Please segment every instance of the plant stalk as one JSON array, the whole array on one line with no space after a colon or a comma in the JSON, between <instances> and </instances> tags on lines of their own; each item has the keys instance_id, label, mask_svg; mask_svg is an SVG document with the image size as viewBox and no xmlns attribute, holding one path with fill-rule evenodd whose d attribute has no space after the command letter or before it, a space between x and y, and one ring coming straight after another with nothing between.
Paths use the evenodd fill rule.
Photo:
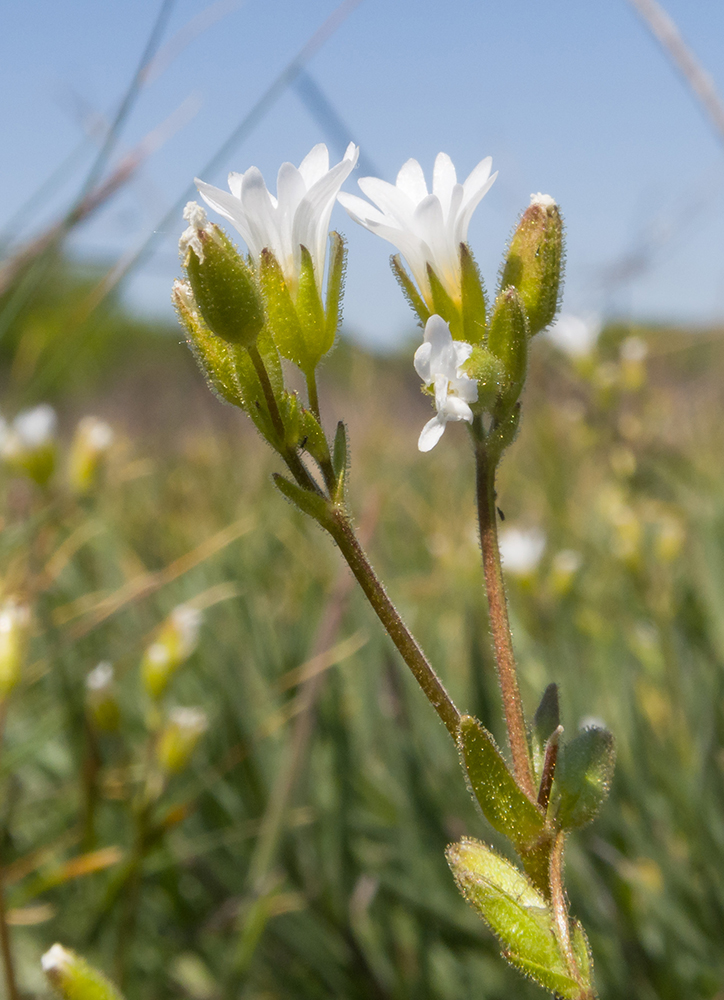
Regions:
<instances>
[{"instance_id":1,"label":"plant stalk","mask_svg":"<svg viewBox=\"0 0 724 1000\"><path fill-rule=\"evenodd\" d=\"M323 524L335 540L354 575L385 629L415 677L423 691L452 736L456 741L461 715L422 650L403 621L375 573L356 536L348 515L339 509L332 509L330 520Z\"/></svg>"},{"instance_id":2,"label":"plant stalk","mask_svg":"<svg viewBox=\"0 0 724 1000\"><path fill-rule=\"evenodd\" d=\"M496 462L489 454L483 441L475 437L477 502L479 526L490 624L493 637L496 665L515 777L520 788L535 802L537 798L530 759L524 715L518 680L504 586L497 533L495 480Z\"/></svg>"}]
</instances>

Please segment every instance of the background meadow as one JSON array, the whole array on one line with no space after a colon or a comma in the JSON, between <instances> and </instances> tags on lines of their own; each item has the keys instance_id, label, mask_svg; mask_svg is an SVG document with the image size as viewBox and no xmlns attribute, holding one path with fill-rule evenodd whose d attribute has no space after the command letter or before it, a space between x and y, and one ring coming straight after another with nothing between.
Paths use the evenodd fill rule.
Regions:
<instances>
[{"instance_id":1,"label":"background meadow","mask_svg":"<svg viewBox=\"0 0 724 1000\"><path fill-rule=\"evenodd\" d=\"M454 749L325 537L281 500L269 481L276 465L244 416L211 396L166 308L175 250L131 269L131 259L172 200L227 133L229 81L217 67L233 63L219 32L257 33L274 57L253 67L249 107L334 5L277 5L277 50L267 13L249 3L202 30L160 86L164 101L183 100L178 74L199 75L212 115L197 119L182 162L171 138L142 154L145 179L169 189L144 203L124 164L126 127L144 137L161 118L128 81L152 25L125 20L101 104L130 100L126 115L93 139L47 201L39 185L68 153L64 126L47 136L27 126L28 83L12 107L23 144L6 164L14 211L29 197L37 216L7 229L0 271L0 375L5 419L45 401L59 412L55 472L41 486L9 460L0 470L0 574L3 598L19 596L33 608L30 639L20 680L2 704L0 884L6 931L22 996L48 996L38 960L55 940L76 949L122 984L126 997L495 1000L542 995L501 962L496 942L458 894L444 859L444 846L464 834L497 843L469 800ZM593 713L617 735L618 763L611 797L595 823L570 841L567 870L572 909L589 931L601 998L724 999L724 496L724 333L716 321L721 283L720 177L700 182L699 168L721 168L716 138L626 5L606 5L557 31L567 6L555 3L542 21L519 28L526 71L513 94L499 79L490 86L509 104L485 103L473 130L465 108L482 94L483 70L466 47L464 107L438 139L429 119L444 121L454 88L433 87L412 54L433 56L437 6L399 7L411 34L372 0L353 14L310 71L339 112L373 137L366 153L388 178L408 155L431 158L444 147L466 168L490 151L511 168L488 218L471 236L492 287L498 249L531 191L550 186L568 216L572 308L610 314L591 350L568 353L541 335L534 344L520 436L503 461L498 498L508 532L518 531L537 557L515 561L515 535L508 534L510 604L526 707L531 712L549 681L560 683L564 726L570 735ZM455 699L503 741L475 526L473 469L466 436L458 425L429 456L416 452L417 435L430 413L409 359L418 342L385 264L341 216L335 222L350 233L350 324L321 373L326 425L344 417L351 431L351 501L376 567ZM576 34L591 38L601 95L616 54L631 50L627 96L617 118L607 97L600 119L624 147L645 101L677 112L648 122L625 177L584 177L597 154L593 136L540 125L529 94L539 79L562 121L581 122L584 107L564 94L581 63ZM237 156L266 168L303 155L314 141L334 142L333 117L302 118L289 90ZM202 707L210 720L191 757L144 811L158 727L178 705ZM141 680L144 655L180 604L201 612L198 640L155 705ZM114 440L83 490L72 477L73 439L88 414L109 422ZM495 6L488 26L461 3L440 46L449 60L468 17L491 60L497 38L513 43L514 29ZM68 29L70 51L89 54L73 84L100 77L101 30L116 31L112 12L96 13L84 31ZM682 166L656 208L642 207L643 177L673 131ZM117 719L102 725L86 676L105 660L114 664ZM718 23L698 8L670 5L707 59L716 51ZM27 4L11 13L10 37L43 12L33 51L37 67L54 23L50 5ZM416 103L412 83L427 80L421 108L403 115L408 136L387 134L378 109L394 94L403 109ZM361 55L379 38L383 71L408 81L410 93L361 75ZM169 37L202 10L189 3L160 6ZM171 248L182 227L179 213L161 234ZM534 42L545 26L547 53L538 65ZM72 27L90 8L79 2L68 13ZM626 276L619 285L604 268L613 261ZM555 44L572 57L551 69Z\"/></svg>"}]
</instances>

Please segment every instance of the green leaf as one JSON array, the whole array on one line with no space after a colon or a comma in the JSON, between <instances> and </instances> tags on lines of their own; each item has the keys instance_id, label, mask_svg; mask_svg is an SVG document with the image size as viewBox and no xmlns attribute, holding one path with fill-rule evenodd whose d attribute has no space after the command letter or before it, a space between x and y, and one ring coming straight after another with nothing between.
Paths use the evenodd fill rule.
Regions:
<instances>
[{"instance_id":1,"label":"green leaf","mask_svg":"<svg viewBox=\"0 0 724 1000\"><path fill-rule=\"evenodd\" d=\"M520 971L556 996L565 1000L584 1000L591 995L580 982L574 979L567 973L544 967L537 963L527 960L517 953L511 951L503 953L508 962Z\"/></svg>"},{"instance_id":2,"label":"green leaf","mask_svg":"<svg viewBox=\"0 0 724 1000\"><path fill-rule=\"evenodd\" d=\"M305 344L306 367L300 365L306 373L311 373L329 348L326 344L326 319L316 279L312 258L308 249L301 245L301 263L299 283L295 303L296 312L301 326Z\"/></svg>"},{"instance_id":3,"label":"green leaf","mask_svg":"<svg viewBox=\"0 0 724 1000\"><path fill-rule=\"evenodd\" d=\"M342 321L342 302L345 278L347 250L344 238L338 232L331 232L326 297L325 336L323 355L327 353L332 347Z\"/></svg>"},{"instance_id":4,"label":"green leaf","mask_svg":"<svg viewBox=\"0 0 724 1000\"><path fill-rule=\"evenodd\" d=\"M267 323L277 347L282 356L296 364L304 371L309 370L310 360L301 324L280 266L273 253L265 248L261 253L260 276L267 314Z\"/></svg>"},{"instance_id":5,"label":"green leaf","mask_svg":"<svg viewBox=\"0 0 724 1000\"><path fill-rule=\"evenodd\" d=\"M343 499L346 484L348 465L348 445L347 430L343 421L339 421L336 430L333 448L332 463L333 469L337 484L335 497L338 501Z\"/></svg>"},{"instance_id":6,"label":"green leaf","mask_svg":"<svg viewBox=\"0 0 724 1000\"><path fill-rule=\"evenodd\" d=\"M539 778L543 765L546 742L560 724L560 718L558 688L557 684L553 683L546 687L533 719L532 735L533 753L536 774Z\"/></svg>"},{"instance_id":7,"label":"green leaf","mask_svg":"<svg viewBox=\"0 0 724 1000\"><path fill-rule=\"evenodd\" d=\"M463 332L463 339L469 343L474 344L482 343L485 337L486 325L486 306L484 285L476 262L469 247L461 242L459 250L461 277Z\"/></svg>"},{"instance_id":8,"label":"green leaf","mask_svg":"<svg viewBox=\"0 0 724 1000\"><path fill-rule=\"evenodd\" d=\"M557 811L557 821L564 828L569 829L581 827L593 820L609 792L615 764L615 743L613 735L609 731L599 728L588 728L561 749L556 770L556 785L559 796Z\"/></svg>"},{"instance_id":9,"label":"green leaf","mask_svg":"<svg viewBox=\"0 0 724 1000\"><path fill-rule=\"evenodd\" d=\"M430 264L428 262L427 269L428 279L430 283L434 312L439 315L448 323L453 339L464 340L462 317L460 308L455 304Z\"/></svg>"},{"instance_id":10,"label":"green leaf","mask_svg":"<svg viewBox=\"0 0 724 1000\"><path fill-rule=\"evenodd\" d=\"M276 472L273 476L274 482L279 491L299 509L321 524L325 524L329 518L329 508L328 501L318 493L306 490Z\"/></svg>"},{"instance_id":11,"label":"green leaf","mask_svg":"<svg viewBox=\"0 0 724 1000\"><path fill-rule=\"evenodd\" d=\"M390 258L390 264L394 274L404 294L413 310L418 317L423 328L430 316L430 311L421 296L413 281L407 273L402 264L400 255L395 255Z\"/></svg>"},{"instance_id":12,"label":"green leaf","mask_svg":"<svg viewBox=\"0 0 724 1000\"><path fill-rule=\"evenodd\" d=\"M519 851L529 850L539 840L545 825L545 819L541 811L518 787L491 734L474 718L464 715L461 720L458 740L462 764L472 792L477 800L485 817L496 830L508 837Z\"/></svg>"}]
</instances>

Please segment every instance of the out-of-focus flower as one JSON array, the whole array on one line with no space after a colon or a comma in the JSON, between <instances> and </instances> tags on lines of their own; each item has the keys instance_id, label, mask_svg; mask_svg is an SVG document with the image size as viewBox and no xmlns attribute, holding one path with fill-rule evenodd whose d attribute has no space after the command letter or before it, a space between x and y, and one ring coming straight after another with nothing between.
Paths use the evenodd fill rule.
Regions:
<instances>
[{"instance_id":1,"label":"out-of-focus flower","mask_svg":"<svg viewBox=\"0 0 724 1000\"><path fill-rule=\"evenodd\" d=\"M79 494L87 493L97 482L104 459L113 442L114 434L109 424L93 416L87 416L79 421L70 450L68 475L71 487Z\"/></svg>"},{"instance_id":2,"label":"out-of-focus flower","mask_svg":"<svg viewBox=\"0 0 724 1000\"><path fill-rule=\"evenodd\" d=\"M111 662L103 661L86 675L86 702L93 722L98 729L105 731L114 731L118 729L120 718L120 712L114 688L114 671Z\"/></svg>"},{"instance_id":3,"label":"out-of-focus flower","mask_svg":"<svg viewBox=\"0 0 724 1000\"><path fill-rule=\"evenodd\" d=\"M179 773L185 768L198 742L208 727L208 717L202 709L189 707L179 707L171 711L167 722L159 736L157 747L157 758L162 770L170 774Z\"/></svg>"},{"instance_id":4,"label":"out-of-focus flower","mask_svg":"<svg viewBox=\"0 0 724 1000\"><path fill-rule=\"evenodd\" d=\"M550 580L554 592L560 595L568 593L582 564L582 557L580 553L571 549L565 549L556 553L552 560Z\"/></svg>"},{"instance_id":5,"label":"out-of-focus flower","mask_svg":"<svg viewBox=\"0 0 724 1000\"><path fill-rule=\"evenodd\" d=\"M528 577L536 570L544 551L546 543L546 537L543 531L537 528L523 529L512 527L501 528L499 535L499 545L502 563L505 570L510 574L521 577Z\"/></svg>"},{"instance_id":6,"label":"out-of-focus flower","mask_svg":"<svg viewBox=\"0 0 724 1000\"><path fill-rule=\"evenodd\" d=\"M565 353L573 358L581 358L591 354L595 347L602 330L602 320L597 314L577 315L569 313L562 313L546 333L546 337Z\"/></svg>"},{"instance_id":7,"label":"out-of-focus flower","mask_svg":"<svg viewBox=\"0 0 724 1000\"><path fill-rule=\"evenodd\" d=\"M424 427L419 437L418 446L420 451L426 452L432 449L442 436L447 422L463 420L472 423L473 413L469 404L476 401L478 397L477 383L460 369L469 358L473 349L470 344L453 340L447 323L439 315L433 315L426 323L424 343L417 349L414 358L415 369L427 387L433 390L437 413Z\"/></svg>"},{"instance_id":8,"label":"out-of-focus flower","mask_svg":"<svg viewBox=\"0 0 724 1000\"><path fill-rule=\"evenodd\" d=\"M141 664L141 672L144 685L148 693L156 699L162 695L172 676L181 664L192 654L196 647L202 615L199 610L188 605L179 605L171 613L162 626L155 641L144 652Z\"/></svg>"},{"instance_id":9,"label":"out-of-focus flower","mask_svg":"<svg viewBox=\"0 0 724 1000\"><path fill-rule=\"evenodd\" d=\"M25 658L30 635L31 616L29 607L11 598L0 605L0 702L6 698L19 681Z\"/></svg>"},{"instance_id":10,"label":"out-of-focus flower","mask_svg":"<svg viewBox=\"0 0 724 1000\"><path fill-rule=\"evenodd\" d=\"M41 404L31 409L23 411L17 415L9 427L3 420L3 425L0 429L0 453L4 461L13 469L24 473L41 485L45 485L51 477L55 467L56 449L54 437L57 421L55 410L49 404Z\"/></svg>"},{"instance_id":11,"label":"out-of-focus flower","mask_svg":"<svg viewBox=\"0 0 724 1000\"><path fill-rule=\"evenodd\" d=\"M458 182L455 168L448 154L439 153L435 160L432 189L430 194L420 164L414 159L408 160L399 171L395 185L373 177L361 178L358 182L362 192L376 204L377 209L358 196L341 193L337 198L354 220L397 247L404 257L431 312L435 310L427 267L429 265L450 297L459 304L461 293L460 245L467 243L468 227L474 210L495 181L498 173L491 175L492 160L489 156L481 161L462 184Z\"/></svg>"},{"instance_id":12,"label":"out-of-focus flower","mask_svg":"<svg viewBox=\"0 0 724 1000\"><path fill-rule=\"evenodd\" d=\"M121 994L107 978L74 952L56 943L41 957L41 967L51 984L65 1000L123 1000Z\"/></svg>"},{"instance_id":13,"label":"out-of-focus flower","mask_svg":"<svg viewBox=\"0 0 724 1000\"><path fill-rule=\"evenodd\" d=\"M241 234L257 266L263 249L271 250L281 267L285 279L293 295L298 285L302 261L301 246L305 247L311 256L318 288L321 293L331 212L342 184L356 164L360 150L351 142L341 162L330 168L326 144L317 144L297 167L287 162L279 168L276 197L269 192L259 169L252 166L244 174L230 172L228 179L230 193L196 179L198 190L208 205L228 220Z\"/></svg>"}]
</instances>

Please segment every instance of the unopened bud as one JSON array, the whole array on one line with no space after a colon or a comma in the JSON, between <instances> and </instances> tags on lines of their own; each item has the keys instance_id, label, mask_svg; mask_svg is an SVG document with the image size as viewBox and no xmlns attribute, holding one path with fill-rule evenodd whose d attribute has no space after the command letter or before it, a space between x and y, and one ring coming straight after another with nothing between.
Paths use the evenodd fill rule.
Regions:
<instances>
[{"instance_id":1,"label":"unopened bud","mask_svg":"<svg viewBox=\"0 0 724 1000\"><path fill-rule=\"evenodd\" d=\"M529 326L521 298L515 287L509 285L497 297L489 331L487 345L489 351L501 362L504 374L504 379L500 395L500 403L501 417L508 412L520 396L526 376L528 352Z\"/></svg>"},{"instance_id":2,"label":"unopened bud","mask_svg":"<svg viewBox=\"0 0 724 1000\"><path fill-rule=\"evenodd\" d=\"M55 441L56 415L52 407L47 404L42 404L17 415L10 427L4 426L0 442L0 453L4 461L14 470L24 473L41 486L45 486L54 472L56 460L56 445Z\"/></svg>"},{"instance_id":3,"label":"unopened bud","mask_svg":"<svg viewBox=\"0 0 724 1000\"><path fill-rule=\"evenodd\" d=\"M163 771L170 774L179 773L185 769L196 746L208 727L208 718L204 711L197 708L183 707L172 710L166 723L159 736L156 750L158 763Z\"/></svg>"},{"instance_id":4,"label":"unopened bud","mask_svg":"<svg viewBox=\"0 0 724 1000\"><path fill-rule=\"evenodd\" d=\"M254 344L264 324L264 312L262 300L253 272L221 229L207 221L204 210L194 202L189 202L184 211L184 217L191 223L182 236L179 245L197 305L202 316L211 331L226 341L248 347Z\"/></svg>"},{"instance_id":5,"label":"unopened bud","mask_svg":"<svg viewBox=\"0 0 724 1000\"><path fill-rule=\"evenodd\" d=\"M552 322L558 309L563 268L563 255L564 247L563 224L558 207L550 195L531 195L531 203L524 213L511 240L502 275L501 288L511 285L517 288L527 314L531 335L538 333Z\"/></svg>"},{"instance_id":6,"label":"unopened bud","mask_svg":"<svg viewBox=\"0 0 724 1000\"><path fill-rule=\"evenodd\" d=\"M144 652L141 664L141 673L144 686L151 697L157 699L162 695L174 673L196 648L202 616L200 611L188 605L178 605L163 624L156 639Z\"/></svg>"},{"instance_id":7,"label":"unopened bud","mask_svg":"<svg viewBox=\"0 0 724 1000\"><path fill-rule=\"evenodd\" d=\"M67 1000L123 1000L122 995L108 979L74 952L58 944L54 944L41 958L42 969L51 984L59 994Z\"/></svg>"},{"instance_id":8,"label":"unopened bud","mask_svg":"<svg viewBox=\"0 0 724 1000\"><path fill-rule=\"evenodd\" d=\"M68 475L71 487L77 494L84 494L90 491L98 481L105 458L113 442L114 435L112 429L107 423L92 416L87 416L80 421L76 429L70 452Z\"/></svg>"},{"instance_id":9,"label":"unopened bud","mask_svg":"<svg viewBox=\"0 0 724 1000\"><path fill-rule=\"evenodd\" d=\"M19 681L24 663L30 636L30 611L27 606L16 603L12 598L0 605L0 702L6 698Z\"/></svg>"},{"instance_id":10,"label":"unopened bud","mask_svg":"<svg viewBox=\"0 0 724 1000\"><path fill-rule=\"evenodd\" d=\"M112 732L118 729L120 718L120 713L114 687L114 673L112 665L108 662L100 662L86 677L86 702L92 723L97 729L108 732Z\"/></svg>"}]
</instances>

